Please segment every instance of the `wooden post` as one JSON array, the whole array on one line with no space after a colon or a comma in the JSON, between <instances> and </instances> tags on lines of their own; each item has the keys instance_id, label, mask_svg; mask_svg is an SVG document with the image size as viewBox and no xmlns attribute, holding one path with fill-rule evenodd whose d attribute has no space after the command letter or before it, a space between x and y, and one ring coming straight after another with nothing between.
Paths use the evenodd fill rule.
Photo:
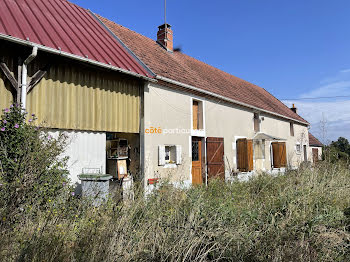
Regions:
<instances>
[{"instance_id":1,"label":"wooden post","mask_svg":"<svg viewBox=\"0 0 350 262\"><path fill-rule=\"evenodd\" d=\"M17 80L18 78L17 82L18 84L16 90L17 91L16 98L16 103L19 104L20 104L21 100L21 85L22 81L21 77L22 73L22 61L21 57L18 57L18 73Z\"/></svg>"}]
</instances>

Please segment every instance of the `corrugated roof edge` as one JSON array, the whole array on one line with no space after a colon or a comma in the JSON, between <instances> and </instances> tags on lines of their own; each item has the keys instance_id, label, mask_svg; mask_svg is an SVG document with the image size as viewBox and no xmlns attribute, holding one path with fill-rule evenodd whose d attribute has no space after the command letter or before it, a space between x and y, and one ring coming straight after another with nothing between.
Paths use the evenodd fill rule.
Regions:
<instances>
[{"instance_id":1,"label":"corrugated roof edge","mask_svg":"<svg viewBox=\"0 0 350 262\"><path fill-rule=\"evenodd\" d=\"M131 51L131 49L127 48L129 47L125 45L120 38L117 37L106 25L99 19L97 15L90 10L88 10L89 12L102 26L116 39L128 52L134 58L142 65L144 69L148 71L154 78L156 75L148 66Z\"/></svg>"},{"instance_id":2,"label":"corrugated roof edge","mask_svg":"<svg viewBox=\"0 0 350 262\"><path fill-rule=\"evenodd\" d=\"M34 47L32 46L37 46L39 50L40 50L54 54L59 55L79 61L94 65L100 67L133 76L139 78L152 82L157 82L157 80L153 78L147 77L134 72L129 71L124 69L100 62L87 58L75 55L56 49L37 44L36 43L24 40L14 37L0 33L0 39L6 40L12 42L19 44Z\"/></svg>"},{"instance_id":3,"label":"corrugated roof edge","mask_svg":"<svg viewBox=\"0 0 350 262\"><path fill-rule=\"evenodd\" d=\"M185 88L205 94L212 96L231 103L255 110L279 117L285 119L291 120L295 122L301 123L301 124L309 126L309 124L306 120L305 122L292 118L283 115L270 111L259 108L233 99L228 98L212 92L204 90L200 88L199 88L171 79L157 75L156 78L163 81L180 86Z\"/></svg>"}]
</instances>

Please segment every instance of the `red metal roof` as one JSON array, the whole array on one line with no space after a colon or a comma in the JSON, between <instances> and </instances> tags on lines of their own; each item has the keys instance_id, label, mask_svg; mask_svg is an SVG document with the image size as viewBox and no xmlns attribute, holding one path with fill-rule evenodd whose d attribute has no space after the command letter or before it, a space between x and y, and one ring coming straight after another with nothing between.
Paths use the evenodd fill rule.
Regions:
<instances>
[{"instance_id":1,"label":"red metal roof","mask_svg":"<svg viewBox=\"0 0 350 262\"><path fill-rule=\"evenodd\" d=\"M11 36L23 40L43 46L51 48L113 66L145 76L152 74L135 56L126 48L87 10L65 0L0 0L0 34Z\"/></svg>"}]
</instances>

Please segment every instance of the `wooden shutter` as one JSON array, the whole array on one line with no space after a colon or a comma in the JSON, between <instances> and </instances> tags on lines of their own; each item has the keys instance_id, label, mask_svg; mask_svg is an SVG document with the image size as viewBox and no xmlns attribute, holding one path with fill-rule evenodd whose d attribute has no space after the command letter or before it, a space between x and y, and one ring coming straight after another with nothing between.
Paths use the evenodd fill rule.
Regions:
<instances>
[{"instance_id":1,"label":"wooden shutter","mask_svg":"<svg viewBox=\"0 0 350 262\"><path fill-rule=\"evenodd\" d=\"M287 165L286 149L286 143L284 142L280 142L279 145L280 145L280 149L281 163L281 167L286 167Z\"/></svg>"},{"instance_id":2,"label":"wooden shutter","mask_svg":"<svg viewBox=\"0 0 350 262\"><path fill-rule=\"evenodd\" d=\"M253 140L247 140L247 164L248 168L247 169L248 171L252 171L253 169Z\"/></svg>"},{"instance_id":3,"label":"wooden shutter","mask_svg":"<svg viewBox=\"0 0 350 262\"><path fill-rule=\"evenodd\" d=\"M199 105L198 101L193 101L193 129L196 130L199 128L198 125L198 119Z\"/></svg>"},{"instance_id":4,"label":"wooden shutter","mask_svg":"<svg viewBox=\"0 0 350 262\"><path fill-rule=\"evenodd\" d=\"M253 140L243 139L238 139L237 142L237 166L238 170L245 172L252 171L253 169Z\"/></svg>"},{"instance_id":5,"label":"wooden shutter","mask_svg":"<svg viewBox=\"0 0 350 262\"><path fill-rule=\"evenodd\" d=\"M163 145L159 145L158 148L158 161L160 166L166 165L165 164L165 146Z\"/></svg>"},{"instance_id":6,"label":"wooden shutter","mask_svg":"<svg viewBox=\"0 0 350 262\"><path fill-rule=\"evenodd\" d=\"M208 137L206 141L207 161L208 175L208 179L215 178L213 177L218 177L224 180L225 178L225 173L224 152L224 138Z\"/></svg>"},{"instance_id":7,"label":"wooden shutter","mask_svg":"<svg viewBox=\"0 0 350 262\"><path fill-rule=\"evenodd\" d=\"M182 149L181 145L176 145L176 164L179 165L182 163Z\"/></svg>"},{"instance_id":8,"label":"wooden shutter","mask_svg":"<svg viewBox=\"0 0 350 262\"><path fill-rule=\"evenodd\" d=\"M273 142L272 144L271 142L273 154L273 167L276 168L286 167L287 163L286 158L286 143L284 142Z\"/></svg>"}]
</instances>

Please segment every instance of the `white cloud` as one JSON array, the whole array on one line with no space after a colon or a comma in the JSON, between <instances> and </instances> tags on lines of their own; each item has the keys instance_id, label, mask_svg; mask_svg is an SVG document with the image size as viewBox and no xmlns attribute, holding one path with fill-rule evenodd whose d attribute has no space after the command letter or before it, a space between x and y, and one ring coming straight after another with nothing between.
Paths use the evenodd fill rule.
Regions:
<instances>
[{"instance_id":1,"label":"white cloud","mask_svg":"<svg viewBox=\"0 0 350 262\"><path fill-rule=\"evenodd\" d=\"M341 80L339 81L322 86L319 88L306 93L301 95L300 97L303 98L323 97L336 96L350 96L350 81L345 81Z\"/></svg>"},{"instance_id":2,"label":"white cloud","mask_svg":"<svg viewBox=\"0 0 350 262\"><path fill-rule=\"evenodd\" d=\"M341 136L350 140L350 98L336 99L320 99L310 100L284 101L289 107L293 103L295 103L299 114L309 122L311 126L310 132L312 133L321 140L327 140L322 142L326 143L336 139ZM320 87L300 95L300 98L346 96L350 96L350 69L346 69L341 71L334 77L323 80ZM324 120L326 121L326 133L322 130L320 122Z\"/></svg>"},{"instance_id":3,"label":"white cloud","mask_svg":"<svg viewBox=\"0 0 350 262\"><path fill-rule=\"evenodd\" d=\"M340 73L350 73L350 69L343 69L345 70L341 70Z\"/></svg>"}]
</instances>

